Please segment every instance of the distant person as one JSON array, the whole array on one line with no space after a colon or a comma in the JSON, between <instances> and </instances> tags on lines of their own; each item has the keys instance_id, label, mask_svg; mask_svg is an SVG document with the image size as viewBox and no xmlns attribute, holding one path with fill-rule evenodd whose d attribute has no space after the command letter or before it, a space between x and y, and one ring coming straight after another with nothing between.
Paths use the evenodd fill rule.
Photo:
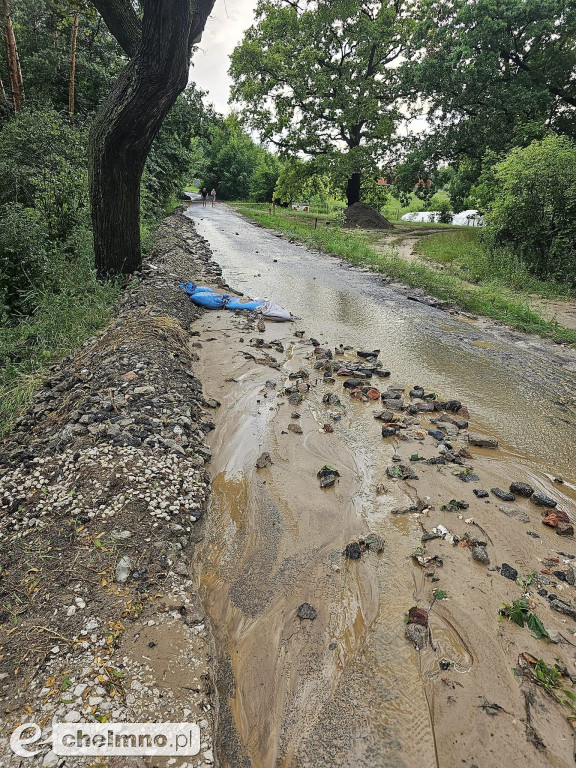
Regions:
<instances>
[{"instance_id":1,"label":"distant person","mask_svg":"<svg viewBox=\"0 0 576 768\"><path fill-rule=\"evenodd\" d=\"M214 207L215 203L216 195L216 191L213 187L210 194L212 202L212 207Z\"/></svg>"},{"instance_id":2,"label":"distant person","mask_svg":"<svg viewBox=\"0 0 576 768\"><path fill-rule=\"evenodd\" d=\"M201 190L202 201L203 203L203 207L206 207L207 198L208 194L206 187L203 187Z\"/></svg>"}]
</instances>

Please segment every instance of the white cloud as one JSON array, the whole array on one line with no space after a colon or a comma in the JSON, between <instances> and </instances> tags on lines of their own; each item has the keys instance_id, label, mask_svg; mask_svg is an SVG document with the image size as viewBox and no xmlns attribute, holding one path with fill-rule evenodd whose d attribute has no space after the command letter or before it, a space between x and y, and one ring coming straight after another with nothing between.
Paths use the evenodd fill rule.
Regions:
<instances>
[{"instance_id":1,"label":"white cloud","mask_svg":"<svg viewBox=\"0 0 576 768\"><path fill-rule=\"evenodd\" d=\"M227 113L230 108L228 104L231 81L227 73L230 65L229 57L235 47L241 40L246 29L252 24L257 0L217 0L212 14L208 19L202 39L193 58L190 79L209 94L207 101L211 101L219 112Z\"/></svg>"}]
</instances>

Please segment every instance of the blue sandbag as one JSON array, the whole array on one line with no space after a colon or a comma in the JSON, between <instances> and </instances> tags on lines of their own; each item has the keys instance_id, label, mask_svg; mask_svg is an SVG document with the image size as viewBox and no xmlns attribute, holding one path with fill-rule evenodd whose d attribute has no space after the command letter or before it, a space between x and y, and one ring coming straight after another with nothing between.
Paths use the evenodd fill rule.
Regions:
<instances>
[{"instance_id":1,"label":"blue sandbag","mask_svg":"<svg viewBox=\"0 0 576 768\"><path fill-rule=\"evenodd\" d=\"M221 295L213 292L209 293L208 292L202 293L199 292L189 296L191 300L195 305L210 309L223 309L226 305L226 299L230 297Z\"/></svg>"},{"instance_id":2,"label":"blue sandbag","mask_svg":"<svg viewBox=\"0 0 576 768\"><path fill-rule=\"evenodd\" d=\"M264 303L264 300L259 300L242 303L236 299L231 298L226 304L226 309L233 310L241 309L249 310L253 310L260 306Z\"/></svg>"},{"instance_id":3,"label":"blue sandbag","mask_svg":"<svg viewBox=\"0 0 576 768\"><path fill-rule=\"evenodd\" d=\"M187 282L185 283L181 283L179 287L187 292L190 297L196 293L215 293L213 289L209 287L203 286L199 286L191 282Z\"/></svg>"},{"instance_id":4,"label":"blue sandbag","mask_svg":"<svg viewBox=\"0 0 576 768\"><path fill-rule=\"evenodd\" d=\"M243 303L227 294L217 294L212 288L199 286L191 282L181 283L179 287L187 293L194 304L210 309L220 309L225 308L231 310L253 310L262 305L264 300L249 301Z\"/></svg>"}]
</instances>

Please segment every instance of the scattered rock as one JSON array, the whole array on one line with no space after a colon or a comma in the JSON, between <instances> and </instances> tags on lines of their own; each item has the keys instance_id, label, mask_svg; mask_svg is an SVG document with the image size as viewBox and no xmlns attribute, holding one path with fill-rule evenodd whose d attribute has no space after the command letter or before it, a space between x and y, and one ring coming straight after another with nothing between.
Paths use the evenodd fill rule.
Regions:
<instances>
[{"instance_id":1,"label":"scattered rock","mask_svg":"<svg viewBox=\"0 0 576 768\"><path fill-rule=\"evenodd\" d=\"M576 607L565 602L557 598L550 600L550 607L557 612L576 620Z\"/></svg>"},{"instance_id":2,"label":"scattered rock","mask_svg":"<svg viewBox=\"0 0 576 768\"><path fill-rule=\"evenodd\" d=\"M511 493L501 489L497 487L491 488L492 494L503 501L512 502L516 500L516 497Z\"/></svg>"},{"instance_id":3,"label":"scattered rock","mask_svg":"<svg viewBox=\"0 0 576 768\"><path fill-rule=\"evenodd\" d=\"M270 454L267 452L263 452L260 456L256 462L256 468L260 469L270 467L273 463Z\"/></svg>"},{"instance_id":4,"label":"scattered rock","mask_svg":"<svg viewBox=\"0 0 576 768\"><path fill-rule=\"evenodd\" d=\"M299 424L293 423L292 423L288 425L288 430L296 434L302 434L303 432L302 428Z\"/></svg>"},{"instance_id":5,"label":"scattered rock","mask_svg":"<svg viewBox=\"0 0 576 768\"><path fill-rule=\"evenodd\" d=\"M498 440L492 437L486 436L476 433L468 433L468 440L469 444L478 447L494 449L498 448Z\"/></svg>"},{"instance_id":6,"label":"scattered rock","mask_svg":"<svg viewBox=\"0 0 576 768\"><path fill-rule=\"evenodd\" d=\"M503 563L501 567L501 571L500 572L502 576L515 582L518 576L518 571L507 563Z\"/></svg>"},{"instance_id":7,"label":"scattered rock","mask_svg":"<svg viewBox=\"0 0 576 768\"><path fill-rule=\"evenodd\" d=\"M490 560L486 548L483 546L478 545L472 548L472 555L473 559L485 565L490 565Z\"/></svg>"},{"instance_id":8,"label":"scattered rock","mask_svg":"<svg viewBox=\"0 0 576 768\"><path fill-rule=\"evenodd\" d=\"M298 607L297 612L297 616L302 619L309 620L314 620L317 615L317 611L308 603L303 603Z\"/></svg>"},{"instance_id":9,"label":"scattered rock","mask_svg":"<svg viewBox=\"0 0 576 768\"><path fill-rule=\"evenodd\" d=\"M405 635L408 640L412 642L417 651L423 650L427 646L428 629L420 624L407 624L405 630Z\"/></svg>"},{"instance_id":10,"label":"scattered rock","mask_svg":"<svg viewBox=\"0 0 576 768\"><path fill-rule=\"evenodd\" d=\"M354 560L359 560L362 554L362 550L361 546L359 542L353 542L347 545L343 553L345 557Z\"/></svg>"},{"instance_id":11,"label":"scattered rock","mask_svg":"<svg viewBox=\"0 0 576 768\"><path fill-rule=\"evenodd\" d=\"M513 494L524 497L529 498L535 492L533 488L529 484L522 482L514 482L510 484L509 489Z\"/></svg>"},{"instance_id":12,"label":"scattered rock","mask_svg":"<svg viewBox=\"0 0 576 768\"><path fill-rule=\"evenodd\" d=\"M115 580L117 583L124 584L128 581L129 576L132 569L132 563L131 559L127 556L121 556L116 565L115 572Z\"/></svg>"},{"instance_id":13,"label":"scattered rock","mask_svg":"<svg viewBox=\"0 0 576 768\"><path fill-rule=\"evenodd\" d=\"M530 501L534 504L538 506L553 508L557 506L557 502L550 497L545 494L540 492L535 492L530 497Z\"/></svg>"},{"instance_id":14,"label":"scattered rock","mask_svg":"<svg viewBox=\"0 0 576 768\"><path fill-rule=\"evenodd\" d=\"M489 497L489 493L487 490L481 489L473 489L473 491L474 495L478 498L485 498Z\"/></svg>"},{"instance_id":15,"label":"scattered rock","mask_svg":"<svg viewBox=\"0 0 576 768\"><path fill-rule=\"evenodd\" d=\"M424 609L416 607L412 607L408 614L408 624L418 624L424 627L428 627L428 612Z\"/></svg>"}]
</instances>

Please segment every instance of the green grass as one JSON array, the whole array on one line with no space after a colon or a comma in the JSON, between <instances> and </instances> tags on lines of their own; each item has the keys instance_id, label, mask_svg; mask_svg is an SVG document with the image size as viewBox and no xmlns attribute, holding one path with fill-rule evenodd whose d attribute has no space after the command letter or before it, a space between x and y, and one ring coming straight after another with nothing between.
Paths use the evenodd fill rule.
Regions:
<instances>
[{"instance_id":1,"label":"green grass","mask_svg":"<svg viewBox=\"0 0 576 768\"><path fill-rule=\"evenodd\" d=\"M261 206L235 204L236 210L266 227L282 232L323 251L336 255L357 266L368 267L376 272L383 273L408 285L424 289L441 299L454 302L466 310L489 317L525 332L536 333L562 343L576 344L576 332L544 319L541 314L529 306L530 295L513 289L493 270L477 282L468 281L465 274L460 275L449 269L440 270L427 264L409 263L396 255L393 249L381 253L373 244L382 237L382 232L366 233L343 230L328 217L329 225L324 220L314 229L314 217L304 216L295 212L276 209L276 215L268 215L268 206ZM446 256L447 263L455 262L457 254L468 247L477 233L467 228L463 230L452 228L448 234L465 233L450 244L453 253ZM548 290L553 291L553 285L546 283ZM438 256L439 248L437 242L434 246Z\"/></svg>"},{"instance_id":2,"label":"green grass","mask_svg":"<svg viewBox=\"0 0 576 768\"><path fill-rule=\"evenodd\" d=\"M8 320L0 330L0 437L5 436L14 420L26 409L38 384L50 366L75 350L97 330L105 325L112 315L113 306L121 288L113 282L99 283L87 258L91 253L91 247L86 243L86 253L80 255L74 265L63 260L50 284L44 289L37 291L35 311L32 316Z\"/></svg>"},{"instance_id":3,"label":"green grass","mask_svg":"<svg viewBox=\"0 0 576 768\"><path fill-rule=\"evenodd\" d=\"M497 251L492 254L482 247L480 240L480 230L476 228L453 228L448 226L449 231L420 238L415 247L416 252L448 269L453 274L472 283L489 282L496 279L502 282L509 288L520 293L537 295L549 298L554 297L570 297L570 288L553 281L544 281L534 277L514 255L505 250Z\"/></svg>"}]
</instances>

